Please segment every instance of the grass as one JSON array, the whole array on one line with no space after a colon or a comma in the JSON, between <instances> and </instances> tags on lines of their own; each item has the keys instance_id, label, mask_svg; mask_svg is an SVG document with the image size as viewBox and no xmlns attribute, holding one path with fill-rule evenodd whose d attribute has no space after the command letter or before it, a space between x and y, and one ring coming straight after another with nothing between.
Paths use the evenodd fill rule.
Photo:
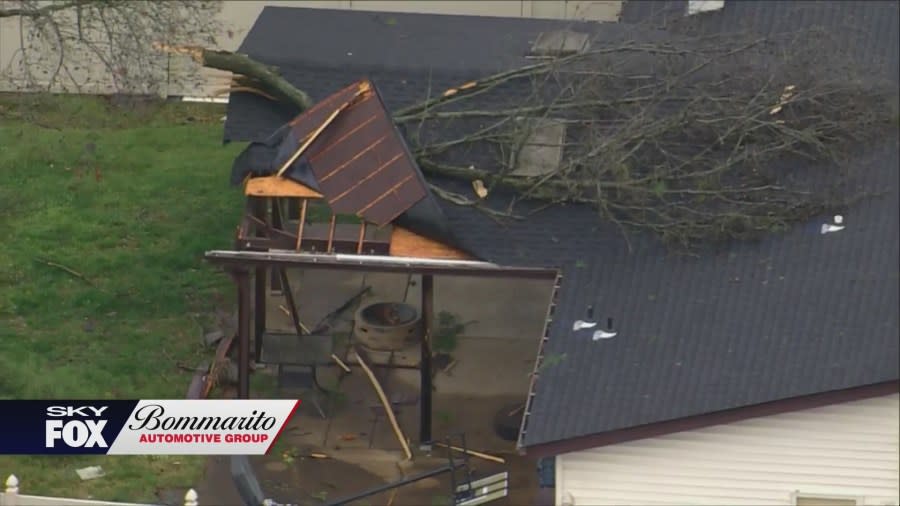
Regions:
<instances>
[{"instance_id":1,"label":"grass","mask_svg":"<svg viewBox=\"0 0 900 506\"><path fill-rule=\"evenodd\" d=\"M183 398L191 376L176 366L178 362L193 366L211 352L202 347L200 321L217 305L231 304L232 288L226 277L202 261L203 251L228 246L241 211L241 191L228 186L229 167L240 146L222 147L222 106L149 103L131 103L125 108L100 98L0 95L0 227L4 241L0 263L0 398L96 398L100 399ZM197 457L38 457L0 456L0 482L13 472L20 478L22 493L152 502L158 489L195 486L201 478L204 459ZM108 475L98 480L80 482L74 469L90 465L101 465Z\"/></svg>"}]
</instances>

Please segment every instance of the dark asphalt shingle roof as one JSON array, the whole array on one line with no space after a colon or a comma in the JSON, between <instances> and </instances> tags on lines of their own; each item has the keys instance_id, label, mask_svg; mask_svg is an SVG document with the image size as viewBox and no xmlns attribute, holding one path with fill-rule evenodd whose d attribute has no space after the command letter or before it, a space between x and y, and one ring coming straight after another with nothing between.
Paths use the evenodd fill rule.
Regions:
<instances>
[{"instance_id":1,"label":"dark asphalt shingle roof","mask_svg":"<svg viewBox=\"0 0 900 506\"><path fill-rule=\"evenodd\" d=\"M654 238L630 234L631 250L616 226L599 221L593 210L579 206L555 206L504 226L476 211L440 201L455 233L483 257L505 264L561 267L565 276L545 353L567 358L541 372L523 443L527 446L798 396L900 379L898 360L900 288L900 236L897 139L859 157L857 170L868 170L864 183L885 193L846 210L847 230L822 236L817 230L827 217L757 243L734 244L694 257L671 256ZM366 74L374 79L392 109L419 101L431 89L441 90L476 76L519 64L538 32L570 25L555 21L333 11L266 7L240 51L280 67L287 78L319 99ZM279 111L258 97L235 93L229 106L225 140L248 140L266 136L294 113ZM572 321L583 318L590 304L601 323L612 317L619 336L593 343L589 332L572 333ZM897 27L864 13L860 16L880 23L868 36L887 45L896 39ZM348 51L367 59L343 60ZM865 9L874 7L865 3L839 2ZM434 183L453 188L457 183L432 179ZM616 25L603 25L602 30L622 30ZM860 48L879 45L865 41Z\"/></svg>"}]
</instances>

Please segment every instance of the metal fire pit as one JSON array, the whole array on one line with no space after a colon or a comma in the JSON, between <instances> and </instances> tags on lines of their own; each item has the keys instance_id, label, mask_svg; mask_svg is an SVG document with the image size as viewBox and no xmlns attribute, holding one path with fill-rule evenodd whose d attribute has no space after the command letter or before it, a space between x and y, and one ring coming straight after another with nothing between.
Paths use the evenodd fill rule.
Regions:
<instances>
[{"instance_id":1,"label":"metal fire pit","mask_svg":"<svg viewBox=\"0 0 900 506\"><path fill-rule=\"evenodd\" d=\"M362 306L356 313L354 320L354 336L356 341L366 348L377 351L392 351L402 349L416 342L419 336L420 316L416 308L408 304L392 302L378 302Z\"/></svg>"}]
</instances>

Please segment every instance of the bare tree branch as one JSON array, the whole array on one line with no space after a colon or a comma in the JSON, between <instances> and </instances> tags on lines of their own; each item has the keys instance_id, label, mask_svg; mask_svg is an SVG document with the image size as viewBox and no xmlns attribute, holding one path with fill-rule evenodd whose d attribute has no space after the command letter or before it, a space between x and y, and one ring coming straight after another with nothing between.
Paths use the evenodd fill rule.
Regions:
<instances>
[{"instance_id":1,"label":"bare tree branch","mask_svg":"<svg viewBox=\"0 0 900 506\"><path fill-rule=\"evenodd\" d=\"M411 147L425 173L452 179L483 182L489 189L507 190L510 201L506 211L492 211L495 218L514 215L514 206L523 200L591 205L601 217L623 228L650 231L671 244L687 248L704 241L754 238L779 230L861 197L846 190L848 178L862 175L847 156L896 126L896 91L866 76L818 31L793 34L789 42L734 35L670 40L655 43L609 42L592 51L531 65L462 84L396 112L397 124L415 124ZM529 177L514 175L522 146L533 143L535 123L525 118L557 120L568 125L561 163L549 172ZM261 86L259 90L285 97L292 86L272 69L247 66L247 56L217 53L216 67L243 73ZM434 187L436 195L455 204L487 209L485 202ZM504 101L510 85L532 89L527 96ZM302 110L309 106L308 96L302 94L282 100ZM202 61L208 59L196 48L191 56Z\"/></svg>"},{"instance_id":2,"label":"bare tree branch","mask_svg":"<svg viewBox=\"0 0 900 506\"><path fill-rule=\"evenodd\" d=\"M67 10L86 4L94 0L74 0L66 2L58 2L38 7L33 6L29 3L23 2L22 7L7 9L0 9L0 18L16 17L31 18L37 18L50 15L55 12Z\"/></svg>"},{"instance_id":3,"label":"bare tree branch","mask_svg":"<svg viewBox=\"0 0 900 506\"><path fill-rule=\"evenodd\" d=\"M203 84L197 71L202 67L183 60L184 65L172 65L168 56L152 49L151 42L158 41L173 45L190 44L216 45L215 35L223 31L217 14L222 3L206 0L175 0L162 2L150 0L59 0L52 2L40 0L8 0L5 4L14 6L0 10L0 18L19 18L21 33L19 48L14 51L14 59L0 70L0 84L28 91L42 90L140 94L166 94L174 90L184 91Z\"/></svg>"},{"instance_id":4,"label":"bare tree branch","mask_svg":"<svg viewBox=\"0 0 900 506\"><path fill-rule=\"evenodd\" d=\"M526 200L591 205L600 217L626 230L646 230L677 246L689 247L701 241L756 238L861 198L848 182L864 176L850 157L873 140L897 130L896 87L879 83L850 59L826 31L802 30L787 35L762 38L740 33L689 38L674 35L638 42L642 36L596 40L588 52L545 60L474 80L443 91L430 89L420 102L396 111L395 122L411 131L408 141L423 170L430 175L483 184L491 198L476 199L435 187L436 195L455 204L483 209L496 219L515 215L515 207ZM282 77L277 69L244 55L215 50L217 1L96 0L57 1L19 0L16 7L0 10L0 17L21 17L28 25L19 54L19 71L30 86L51 87L66 83L77 88L96 84L82 68L87 61L100 62L118 90L157 92L173 78L169 66L181 62L233 72L231 91L249 91L303 111L313 104L309 96ZM524 150L561 149L559 164L523 174ZM540 146L543 123L564 124L562 146Z\"/></svg>"},{"instance_id":5,"label":"bare tree branch","mask_svg":"<svg viewBox=\"0 0 900 506\"><path fill-rule=\"evenodd\" d=\"M276 68L255 61L245 55L223 51L209 50L199 46L173 46L156 42L153 46L158 50L169 53L188 55L197 63L206 67L232 72L244 76L250 77L257 85L252 87L258 87L287 104L292 104L302 111L312 106L312 100L305 92L296 88L280 76Z\"/></svg>"}]
</instances>

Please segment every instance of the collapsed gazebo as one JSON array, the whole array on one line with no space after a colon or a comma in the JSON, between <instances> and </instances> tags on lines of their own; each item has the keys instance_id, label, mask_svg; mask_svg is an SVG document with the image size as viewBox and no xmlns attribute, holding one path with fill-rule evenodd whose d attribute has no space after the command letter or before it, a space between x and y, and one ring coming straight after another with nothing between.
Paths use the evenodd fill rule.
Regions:
<instances>
[{"instance_id":1,"label":"collapsed gazebo","mask_svg":"<svg viewBox=\"0 0 900 506\"><path fill-rule=\"evenodd\" d=\"M319 329L307 329L301 324L286 271L291 268L365 271L421 275L420 378L420 444L427 445L431 442L432 350L430 337L434 324L433 296L435 275L544 279L560 281L557 269L509 267L485 261L461 247L372 82L362 80L321 101L278 130L268 140L251 144L235 161L231 182L244 185L246 210L239 225L233 250L206 252L206 259L226 269L234 277L238 292L238 328L237 333L238 397L250 398L251 361L276 364L285 359L280 352L266 352L267 345L274 346L274 336L267 331L266 300L270 289L282 292L296 333L286 337L296 345L291 348L314 363Z\"/></svg>"}]
</instances>

